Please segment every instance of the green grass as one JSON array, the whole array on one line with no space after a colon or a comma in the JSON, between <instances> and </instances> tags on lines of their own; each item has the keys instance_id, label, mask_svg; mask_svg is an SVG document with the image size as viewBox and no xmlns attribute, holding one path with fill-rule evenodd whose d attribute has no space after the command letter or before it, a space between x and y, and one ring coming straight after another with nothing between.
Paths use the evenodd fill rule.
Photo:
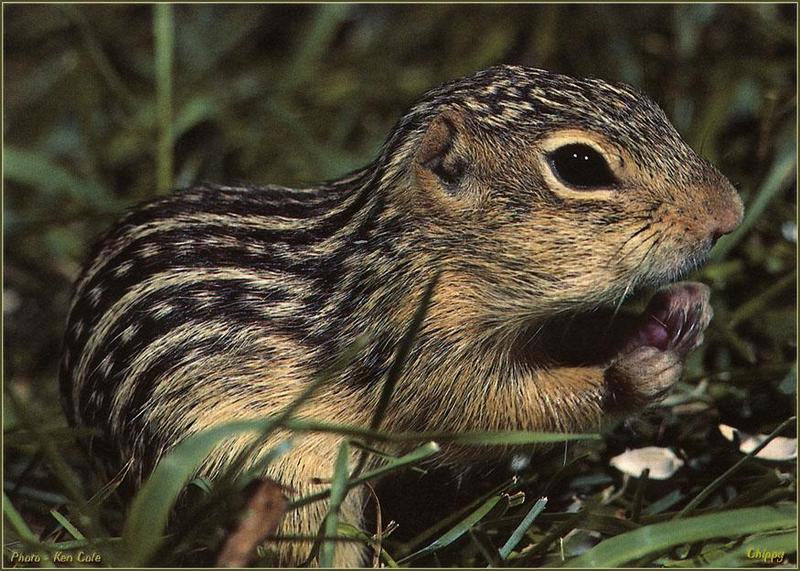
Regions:
<instances>
[{"instance_id":1,"label":"green grass","mask_svg":"<svg viewBox=\"0 0 800 571\"><path fill-rule=\"evenodd\" d=\"M332 498L334 509L314 539L325 562L340 541L379 542L371 530L358 529L335 513L338 500L355 487L398 478L401 503L417 497L437 513L416 525L386 502L386 514L398 513L399 528L379 538L385 565L499 566L652 565L675 567L754 565L749 550L796 552L796 463L770 462L742 454L716 430L720 422L754 433L795 436L796 388L796 19L793 5L681 5L429 5L167 6L5 5L4 214L4 563L11 566L13 552L37 553L43 565L60 551L81 550L101 553L105 564L173 565L212 561L227 525L238 517L252 472L240 473L249 456L240 455L230 472L212 482L193 478L195 468L213 444L246 431L263 440L279 426L297 438L312 430L338 433L365 457L385 442L415 443L407 455L347 474L340 468L327 490L291 501L288 510ZM692 277L710 284L715 315L703 346L691 356L682 381L664 405L592 438L577 434L574 441L523 433L389 434L379 428L392 399L391 375L370 429L294 419L297 408L327 378L323 376L290 408L271 418L223 426L187 440L164 459L127 509L115 485L96 476L77 441L87 434L66 427L60 413L56 377L70 288L93 240L128 206L198 180L306 185L341 175L370 161L401 112L423 91L443 81L500 62L534 65L562 72L631 82L655 98L690 144L713 163L737 186L747 209L742 227L718 243L709 262ZM448 474L441 486L429 464L445 440L471 446L540 442L544 437L557 441L512 478L503 465L487 476L476 473L459 489ZM671 480L626 479L607 463L626 447L669 446L687 463ZM183 518L167 526L173 504L186 488L198 505ZM261 468L292 447L291 438L261 458ZM256 554L261 563L270 562L269 543ZM417 321L411 321L405 343L412 343Z\"/></svg>"}]
</instances>

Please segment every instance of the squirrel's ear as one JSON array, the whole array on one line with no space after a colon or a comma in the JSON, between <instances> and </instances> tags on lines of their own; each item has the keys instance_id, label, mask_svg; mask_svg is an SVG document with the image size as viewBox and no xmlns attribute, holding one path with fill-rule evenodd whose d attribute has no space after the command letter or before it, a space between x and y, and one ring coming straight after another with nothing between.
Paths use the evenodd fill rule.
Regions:
<instances>
[{"instance_id":1,"label":"squirrel's ear","mask_svg":"<svg viewBox=\"0 0 800 571\"><path fill-rule=\"evenodd\" d=\"M454 192L466 171L467 161L463 155L459 143L463 144L463 119L457 112L448 110L435 117L430 123L421 141L417 154L417 168L421 170L420 174L425 178L435 176L446 191Z\"/></svg>"}]
</instances>

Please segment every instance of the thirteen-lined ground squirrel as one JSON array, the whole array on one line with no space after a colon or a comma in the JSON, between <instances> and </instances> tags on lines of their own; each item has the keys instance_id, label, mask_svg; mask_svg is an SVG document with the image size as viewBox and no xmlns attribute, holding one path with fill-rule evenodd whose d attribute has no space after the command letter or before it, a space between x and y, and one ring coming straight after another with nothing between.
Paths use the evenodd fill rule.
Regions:
<instances>
[{"instance_id":1,"label":"thirteen-lined ground squirrel","mask_svg":"<svg viewBox=\"0 0 800 571\"><path fill-rule=\"evenodd\" d=\"M669 283L701 263L716 239L736 227L742 215L741 201L727 180L683 142L658 106L632 88L595 79L576 79L530 68L501 66L446 84L427 93L397 124L374 163L340 180L313 188L196 186L131 211L99 244L78 282L69 320L61 381L66 412L73 423L100 429L96 448L113 469L128 466L131 482L141 482L164 452L190 434L225 421L279 412L361 335L369 333L367 346L299 412L303 417L368 426L393 354L428 282L441 271L430 307L399 381L383 427L390 430L489 430L580 431L593 429L609 414L631 412L660 398L679 377L685 355L700 342L711 315L707 288L700 284L676 284L658 293L634 326L605 322L598 308L613 307L638 288ZM312 433L268 469L271 475L301 494L313 489L312 479L330 477L339 437ZM322 502L286 515L283 533L316 533L327 506ZM438 458L441 463L471 462L476 455L507 454L509 450L445 447ZM344 518L358 525L365 495L354 489L343 507ZM244 441L214 451L203 472L214 475ZM283 565L303 561L309 545L295 543L278 546ZM354 543L337 547L338 564L355 565L363 559ZM582 323L574 334L563 323Z\"/></svg>"}]
</instances>

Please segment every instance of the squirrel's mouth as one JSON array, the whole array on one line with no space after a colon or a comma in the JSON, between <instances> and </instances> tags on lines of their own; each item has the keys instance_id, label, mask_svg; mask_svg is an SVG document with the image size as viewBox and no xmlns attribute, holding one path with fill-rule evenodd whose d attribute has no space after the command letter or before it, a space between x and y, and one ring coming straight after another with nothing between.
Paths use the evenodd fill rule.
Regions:
<instances>
[{"instance_id":1,"label":"squirrel's mouth","mask_svg":"<svg viewBox=\"0 0 800 571\"><path fill-rule=\"evenodd\" d=\"M596 366L606 364L622 352L645 346L666 350L675 339L696 328L700 318L696 311L685 309L694 307L708 297L704 287L700 284L687 282L673 285L659 291L645 304L643 295L636 296L618 308L606 308L553 318L544 323L533 324L520 335L512 353L515 358L535 366Z\"/></svg>"},{"instance_id":2,"label":"squirrel's mouth","mask_svg":"<svg viewBox=\"0 0 800 571\"><path fill-rule=\"evenodd\" d=\"M610 309L603 309L573 314L562 314L543 323L531 324L517 339L512 353L514 358L535 368L546 366L595 366L607 363L623 350L628 340L638 336L644 342L657 343L662 337L666 337L666 327L662 327L656 315L640 328L642 316L626 304L618 310Z\"/></svg>"},{"instance_id":3,"label":"squirrel's mouth","mask_svg":"<svg viewBox=\"0 0 800 571\"><path fill-rule=\"evenodd\" d=\"M659 288L671 283L675 283L684 279L697 269L704 265L709 258L711 250L715 242L710 238L694 245L688 252L679 252L673 251L668 255L659 253L659 258L661 262L653 265L638 282L642 286L654 288Z\"/></svg>"}]
</instances>

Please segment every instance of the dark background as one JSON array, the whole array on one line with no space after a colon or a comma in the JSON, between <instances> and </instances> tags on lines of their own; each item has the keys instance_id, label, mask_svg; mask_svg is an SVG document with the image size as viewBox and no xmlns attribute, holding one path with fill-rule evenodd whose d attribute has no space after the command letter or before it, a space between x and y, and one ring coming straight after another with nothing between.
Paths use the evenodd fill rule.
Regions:
<instances>
[{"instance_id":1,"label":"dark background","mask_svg":"<svg viewBox=\"0 0 800 571\"><path fill-rule=\"evenodd\" d=\"M711 262L695 277L712 285L716 316L703 348L693 356L675 402L699 386L705 403L686 422L685 411L670 409L672 426L683 424L702 437L719 421L756 431L768 431L795 410L796 294L796 4L570 5L326 5L173 5L174 27L166 37L174 43L174 71L171 75L174 166L171 186L182 187L199 180L305 185L339 176L368 162L406 108L429 87L497 63L522 64L578 76L589 75L632 83L660 103L689 144L710 160L737 186L749 211L743 230L721 243ZM150 5L4 5L4 376L30 407L57 425L60 421L56 375L70 289L90 244L126 207L152 197L167 183L157 175L157 163L169 160L157 145L165 124L157 100L157 63L154 53L154 8ZM15 414L6 408L5 429L14 430ZM645 429L637 437L653 440Z\"/></svg>"}]
</instances>

